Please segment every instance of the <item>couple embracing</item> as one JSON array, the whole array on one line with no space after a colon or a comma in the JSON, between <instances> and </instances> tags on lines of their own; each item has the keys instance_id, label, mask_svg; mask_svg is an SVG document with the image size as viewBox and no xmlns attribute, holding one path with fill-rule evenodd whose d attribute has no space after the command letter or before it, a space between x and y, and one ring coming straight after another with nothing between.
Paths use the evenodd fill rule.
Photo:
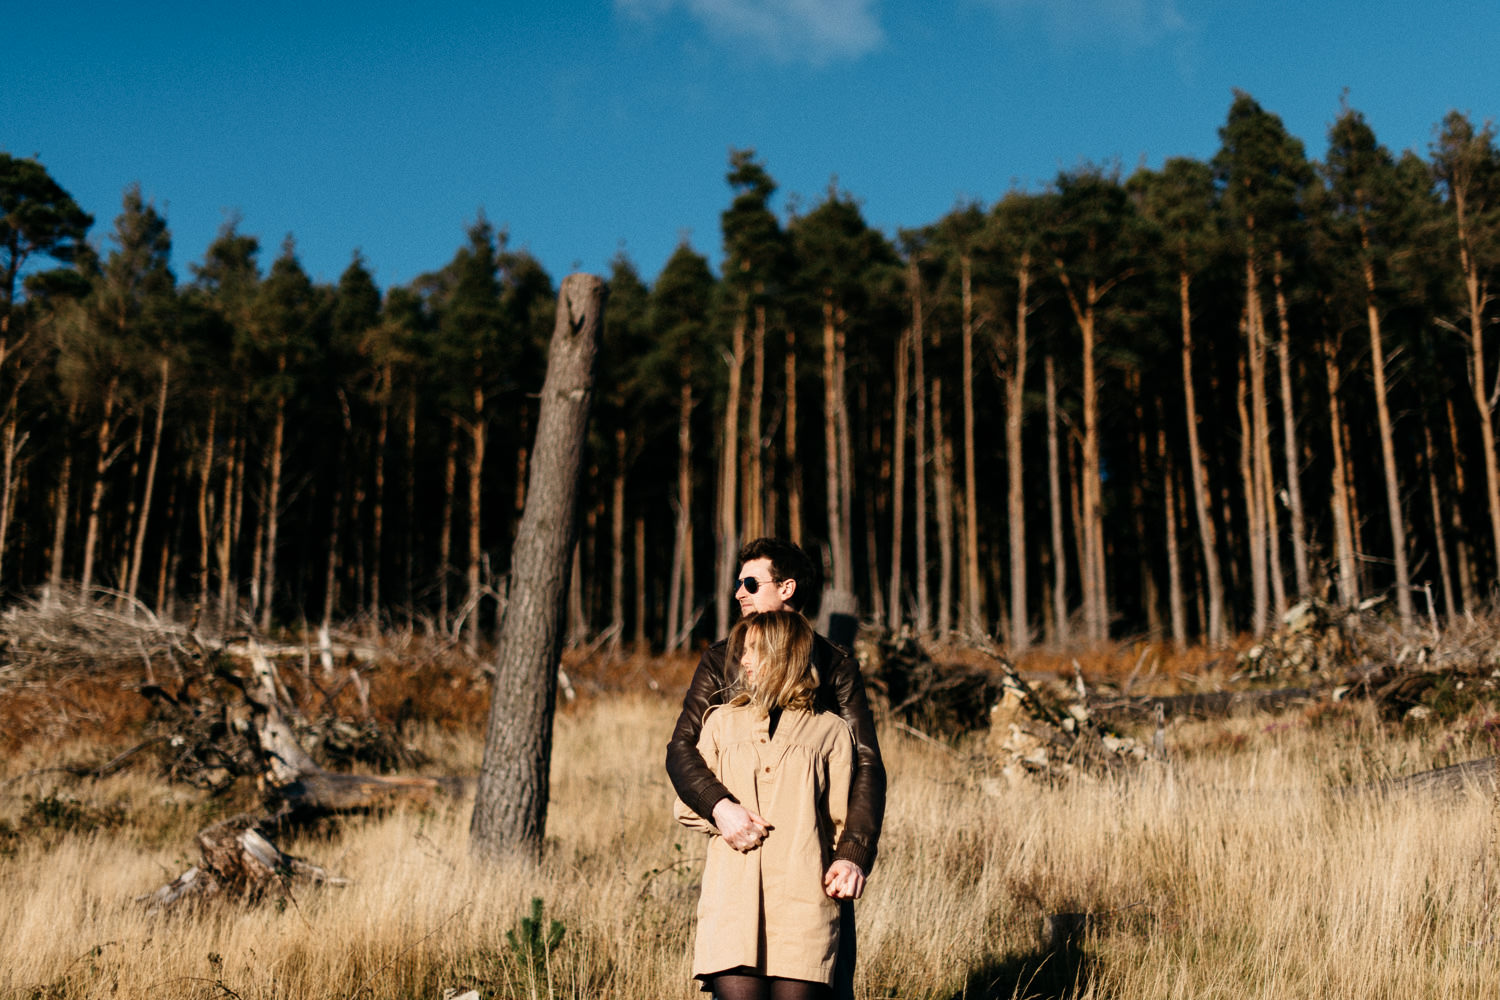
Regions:
<instances>
[{"instance_id":1,"label":"couple embracing","mask_svg":"<svg viewBox=\"0 0 1500 1000\"><path fill-rule=\"evenodd\" d=\"M851 653L814 632L801 613L816 597L817 571L798 545L765 537L742 547L734 593L744 616L727 639L707 648L696 669L667 750L667 768L678 797L674 812L682 823L710 835L694 951L693 975L720 1000L818 1000L851 997L855 953L853 901L861 896L875 858L884 810L885 773L860 670Z\"/></svg>"}]
</instances>

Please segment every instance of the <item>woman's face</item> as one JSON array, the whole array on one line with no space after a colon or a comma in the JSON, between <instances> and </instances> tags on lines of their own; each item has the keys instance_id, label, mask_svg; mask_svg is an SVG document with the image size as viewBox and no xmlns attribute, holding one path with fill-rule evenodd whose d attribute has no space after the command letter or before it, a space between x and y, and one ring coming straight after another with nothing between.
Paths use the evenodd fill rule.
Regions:
<instances>
[{"instance_id":1,"label":"woman's face","mask_svg":"<svg viewBox=\"0 0 1500 1000\"><path fill-rule=\"evenodd\" d=\"M759 629L749 629L745 636L745 644L741 659L742 676L745 684L749 686L755 683L760 660L759 647Z\"/></svg>"}]
</instances>

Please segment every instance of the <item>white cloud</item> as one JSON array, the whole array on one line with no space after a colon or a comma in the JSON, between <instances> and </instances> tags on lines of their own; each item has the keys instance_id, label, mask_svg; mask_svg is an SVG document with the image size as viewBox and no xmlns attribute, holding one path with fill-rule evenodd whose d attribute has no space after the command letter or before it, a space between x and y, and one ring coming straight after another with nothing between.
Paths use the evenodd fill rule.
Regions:
<instances>
[{"instance_id":1,"label":"white cloud","mask_svg":"<svg viewBox=\"0 0 1500 1000\"><path fill-rule=\"evenodd\" d=\"M1178 9L1175 0L977 0L1009 18L1031 22L1040 20L1053 35L1067 39L1115 40L1136 45L1150 44L1179 36L1190 30L1190 26Z\"/></svg>"},{"instance_id":2,"label":"white cloud","mask_svg":"<svg viewBox=\"0 0 1500 1000\"><path fill-rule=\"evenodd\" d=\"M711 34L727 42L751 42L777 59L821 63L834 59L854 59L873 51L884 42L884 33L878 18L878 0L615 0L616 9L643 20L658 18L679 7Z\"/></svg>"}]
</instances>

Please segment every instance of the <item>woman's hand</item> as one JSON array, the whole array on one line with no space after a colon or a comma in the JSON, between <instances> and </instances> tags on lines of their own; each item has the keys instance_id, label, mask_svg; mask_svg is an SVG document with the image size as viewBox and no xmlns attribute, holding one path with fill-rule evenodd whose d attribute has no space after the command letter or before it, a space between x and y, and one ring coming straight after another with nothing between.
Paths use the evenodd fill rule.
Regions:
<instances>
[{"instance_id":1,"label":"woman's hand","mask_svg":"<svg viewBox=\"0 0 1500 1000\"><path fill-rule=\"evenodd\" d=\"M726 796L715 804L712 817L714 825L728 845L744 854L758 847L772 827L764 818Z\"/></svg>"},{"instance_id":2,"label":"woman's hand","mask_svg":"<svg viewBox=\"0 0 1500 1000\"><path fill-rule=\"evenodd\" d=\"M824 877L824 887L826 895L835 899L858 899L862 894L866 879L865 873L854 862L844 859L834 860Z\"/></svg>"}]
</instances>

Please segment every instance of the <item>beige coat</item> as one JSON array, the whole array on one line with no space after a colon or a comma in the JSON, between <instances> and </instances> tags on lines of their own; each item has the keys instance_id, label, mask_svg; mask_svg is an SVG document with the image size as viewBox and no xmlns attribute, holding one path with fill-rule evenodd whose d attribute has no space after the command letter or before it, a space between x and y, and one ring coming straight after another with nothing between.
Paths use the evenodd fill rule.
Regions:
<instances>
[{"instance_id":1,"label":"beige coat","mask_svg":"<svg viewBox=\"0 0 1500 1000\"><path fill-rule=\"evenodd\" d=\"M845 821L855 745L849 727L837 713L785 710L772 737L768 720L750 705L709 709L697 744L704 760L739 802L764 817L773 828L760 847L742 855L726 844L713 826L678 801L673 810L681 823L710 835L698 913L693 972L699 979L740 966L755 969L763 975L830 983L838 946L839 905L824 894L822 881Z\"/></svg>"}]
</instances>

